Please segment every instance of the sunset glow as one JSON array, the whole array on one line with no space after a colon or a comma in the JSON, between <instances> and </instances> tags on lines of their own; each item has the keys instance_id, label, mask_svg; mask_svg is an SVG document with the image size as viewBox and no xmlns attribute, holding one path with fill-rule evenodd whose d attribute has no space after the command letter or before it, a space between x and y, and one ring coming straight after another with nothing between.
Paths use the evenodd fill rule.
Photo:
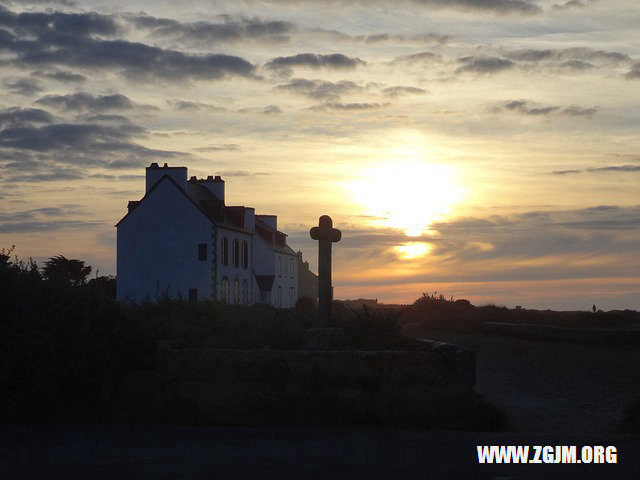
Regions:
<instances>
[{"instance_id":1,"label":"sunset glow","mask_svg":"<svg viewBox=\"0 0 640 480\"><path fill-rule=\"evenodd\" d=\"M374 298L389 302L411 302L425 290L508 305L640 309L640 115L640 5L637 1L495 0L367 2L245 0L241 2L114 0L8 0L0 5L3 65L0 74L0 249L16 244L15 255L42 263L55 254L83 260L104 275L116 275L115 224L126 214L128 202L145 195L145 168L153 162L189 167L189 176L221 175L228 205L255 206L256 212L278 215L278 227L316 272L318 244L309 238L309 229L325 213L344 234L332 250L335 298ZM590 285L588 290L557 287L570 283ZM617 295L609 286L625 281Z\"/></svg>"}]
</instances>

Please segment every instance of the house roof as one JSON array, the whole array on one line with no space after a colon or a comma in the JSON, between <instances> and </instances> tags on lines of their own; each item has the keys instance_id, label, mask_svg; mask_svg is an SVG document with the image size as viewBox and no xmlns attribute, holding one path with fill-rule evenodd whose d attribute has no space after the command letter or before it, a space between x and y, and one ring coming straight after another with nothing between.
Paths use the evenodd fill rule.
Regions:
<instances>
[{"instance_id":1,"label":"house roof","mask_svg":"<svg viewBox=\"0 0 640 480\"><path fill-rule=\"evenodd\" d=\"M271 227L256 216L255 220L256 232L270 247L273 251L291 255L296 255L295 251L286 244L286 234L278 230ZM278 244L275 240L276 235L281 235L283 239L283 245Z\"/></svg>"},{"instance_id":2,"label":"house roof","mask_svg":"<svg viewBox=\"0 0 640 480\"><path fill-rule=\"evenodd\" d=\"M187 191L183 190L169 175L164 175L145 194L140 201L137 201L127 213L115 226L117 227L152 193L163 181L168 180L202 213L213 223L217 226L228 229L250 234L254 233L245 229L238 225L225 221L223 215L219 216L223 218L216 218L215 207L224 208L223 202L219 199L209 190L205 187L196 183L187 182Z\"/></svg>"}]
</instances>

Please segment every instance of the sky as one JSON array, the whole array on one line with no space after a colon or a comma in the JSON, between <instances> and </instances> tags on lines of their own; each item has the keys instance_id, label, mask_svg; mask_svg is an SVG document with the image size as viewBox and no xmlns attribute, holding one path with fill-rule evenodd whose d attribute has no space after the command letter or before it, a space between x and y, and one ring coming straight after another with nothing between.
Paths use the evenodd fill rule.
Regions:
<instances>
[{"instance_id":1,"label":"sky","mask_svg":"<svg viewBox=\"0 0 640 480\"><path fill-rule=\"evenodd\" d=\"M424 292L469 299L472 303L559 309L640 309L640 4L635 0L456 0L336 1L326 0L220 1L0 0L0 249L16 245L14 254L39 261L60 254L85 261L102 275L115 274L115 224L126 212L127 203L144 195L144 168L152 162L189 167L189 176L223 175L228 204L254 206L257 213L277 214L279 228L289 235L287 242L317 269L317 246L308 233L321 214L329 214L344 235L334 247L333 276L336 298L376 298L385 302L411 303Z\"/></svg>"}]
</instances>

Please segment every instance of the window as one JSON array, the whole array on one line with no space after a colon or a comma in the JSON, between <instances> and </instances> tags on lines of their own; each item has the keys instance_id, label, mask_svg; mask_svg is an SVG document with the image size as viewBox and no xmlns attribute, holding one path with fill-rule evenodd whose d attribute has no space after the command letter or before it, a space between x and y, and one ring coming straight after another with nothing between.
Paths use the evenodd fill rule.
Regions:
<instances>
[{"instance_id":1,"label":"window","mask_svg":"<svg viewBox=\"0 0 640 480\"><path fill-rule=\"evenodd\" d=\"M229 256L228 255L228 241L227 237L223 237L222 240L222 246L221 250L222 262L223 265L228 265Z\"/></svg>"},{"instance_id":2,"label":"window","mask_svg":"<svg viewBox=\"0 0 640 480\"><path fill-rule=\"evenodd\" d=\"M233 245L233 266L235 267L239 267L240 265L240 245L238 240L234 238Z\"/></svg>"},{"instance_id":3,"label":"window","mask_svg":"<svg viewBox=\"0 0 640 480\"><path fill-rule=\"evenodd\" d=\"M281 277L282 275L282 257L279 256L278 259L278 276Z\"/></svg>"},{"instance_id":4,"label":"window","mask_svg":"<svg viewBox=\"0 0 640 480\"><path fill-rule=\"evenodd\" d=\"M237 279L234 280L233 290L234 296L233 300L235 305L239 304L240 297L239 284L239 280Z\"/></svg>"},{"instance_id":5,"label":"window","mask_svg":"<svg viewBox=\"0 0 640 480\"><path fill-rule=\"evenodd\" d=\"M243 267L244 269L248 269L249 261L249 254L248 243L247 241L243 241Z\"/></svg>"},{"instance_id":6,"label":"window","mask_svg":"<svg viewBox=\"0 0 640 480\"><path fill-rule=\"evenodd\" d=\"M229 297L229 282L227 277L223 277L221 281L221 300L226 303L228 303Z\"/></svg>"},{"instance_id":7,"label":"window","mask_svg":"<svg viewBox=\"0 0 640 480\"><path fill-rule=\"evenodd\" d=\"M288 275L288 265L287 260L288 259L284 258L284 277L286 278Z\"/></svg>"},{"instance_id":8,"label":"window","mask_svg":"<svg viewBox=\"0 0 640 480\"><path fill-rule=\"evenodd\" d=\"M290 262L290 277L293 278L294 278L294 261L291 257Z\"/></svg>"},{"instance_id":9,"label":"window","mask_svg":"<svg viewBox=\"0 0 640 480\"><path fill-rule=\"evenodd\" d=\"M198 260L201 261L206 261L207 259L207 244L199 244L198 247Z\"/></svg>"},{"instance_id":10,"label":"window","mask_svg":"<svg viewBox=\"0 0 640 480\"><path fill-rule=\"evenodd\" d=\"M248 282L245 278L245 280L243 280L242 293L242 303L245 304L249 304L249 297Z\"/></svg>"},{"instance_id":11,"label":"window","mask_svg":"<svg viewBox=\"0 0 640 480\"><path fill-rule=\"evenodd\" d=\"M290 294L289 305L290 307L294 307L296 304L296 298L295 289L294 287L290 287L289 294Z\"/></svg>"},{"instance_id":12,"label":"window","mask_svg":"<svg viewBox=\"0 0 640 480\"><path fill-rule=\"evenodd\" d=\"M189 291L189 301L192 302L197 302L198 296L198 290L195 288L190 288Z\"/></svg>"},{"instance_id":13,"label":"window","mask_svg":"<svg viewBox=\"0 0 640 480\"><path fill-rule=\"evenodd\" d=\"M282 287L280 286L278 286L278 293L277 306L278 308L282 308Z\"/></svg>"}]
</instances>

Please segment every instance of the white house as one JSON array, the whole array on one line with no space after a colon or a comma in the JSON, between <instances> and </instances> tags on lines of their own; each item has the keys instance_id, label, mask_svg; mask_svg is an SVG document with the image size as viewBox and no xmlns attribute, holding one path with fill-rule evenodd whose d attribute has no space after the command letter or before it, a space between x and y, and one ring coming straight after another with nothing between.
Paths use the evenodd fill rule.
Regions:
<instances>
[{"instance_id":1,"label":"white house","mask_svg":"<svg viewBox=\"0 0 640 480\"><path fill-rule=\"evenodd\" d=\"M127 214L117 223L117 300L138 302L147 299L154 300L163 296L187 298L191 300L213 299L235 304L269 303L275 306L286 307L294 306L298 296L296 280L297 263L289 260L296 255L286 244L286 235L276 229L277 217L256 215L252 207L225 205L225 182L218 176L210 176L205 179L188 178L186 167L169 167L166 163L161 167L153 162L146 170L146 193L140 201L129 201ZM264 278L273 275L271 283Z\"/></svg>"}]
</instances>

